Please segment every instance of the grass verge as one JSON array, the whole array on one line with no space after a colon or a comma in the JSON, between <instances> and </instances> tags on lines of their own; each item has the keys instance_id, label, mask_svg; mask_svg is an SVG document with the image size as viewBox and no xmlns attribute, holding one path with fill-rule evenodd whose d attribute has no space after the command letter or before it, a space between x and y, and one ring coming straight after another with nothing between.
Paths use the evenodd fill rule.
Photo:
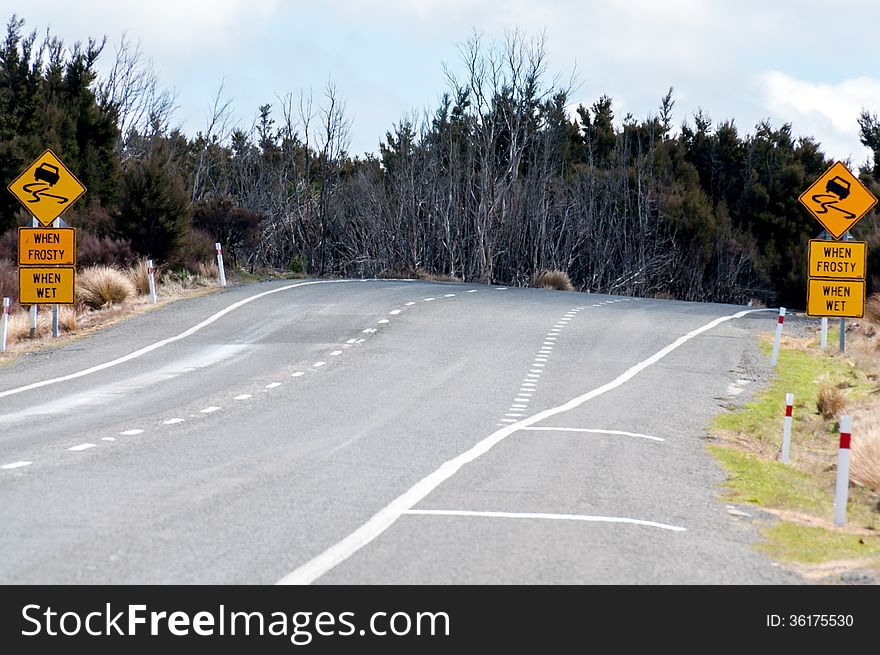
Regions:
<instances>
[{"instance_id":1,"label":"grass verge","mask_svg":"<svg viewBox=\"0 0 880 655\"><path fill-rule=\"evenodd\" d=\"M851 484L845 528L833 526L833 501L838 451L837 415L820 413L821 399L827 397L830 389L840 393L845 414L866 415L879 405L877 336L871 331L848 335L850 355L840 356L831 346L825 354L818 349L818 338L784 339L777 364L767 387L743 406L717 416L711 425L709 450L727 472L725 500L758 507L780 519L766 524L762 530L763 541L758 548L810 577L821 579L823 574L834 575L851 568L876 568L880 576L880 490L864 484ZM795 394L790 464L778 463L780 450L786 392ZM768 356L772 344L768 334L759 344ZM829 334L829 345L837 343ZM854 429L854 440L860 438Z\"/></svg>"}]
</instances>

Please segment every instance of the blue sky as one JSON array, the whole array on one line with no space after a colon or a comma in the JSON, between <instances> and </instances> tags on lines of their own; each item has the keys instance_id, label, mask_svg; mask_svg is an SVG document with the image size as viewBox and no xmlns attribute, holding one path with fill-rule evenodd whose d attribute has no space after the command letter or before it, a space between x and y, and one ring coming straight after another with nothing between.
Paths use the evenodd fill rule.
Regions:
<instances>
[{"instance_id":1,"label":"blue sky","mask_svg":"<svg viewBox=\"0 0 880 655\"><path fill-rule=\"evenodd\" d=\"M575 69L578 81L571 105L590 104L603 93L613 97L618 118L629 112L640 118L654 112L668 87L675 87L675 124L689 119L700 108L717 122L733 117L742 132L751 132L758 121L791 122L795 133L816 137L830 156L863 164L871 155L858 141L856 118L863 107L880 114L880 54L877 49L880 2L859 0L843 2L748 0L705 2L683 0L611 2L607 1L381 0L360 3L353 0L153 0L149 2L30 0L26 3L0 0L5 18L17 12L29 29L50 30L70 42L90 36L108 36L107 63L112 58L113 46L124 31L151 58L162 83L176 90L178 107L173 120L191 135L203 127L221 80L239 126L252 126L259 104L276 102L276 97L311 89L317 98L330 79L337 86L352 120L350 153L375 152L386 130L409 114L433 109L447 86L442 64L459 68L458 46L476 29L490 41L502 38L506 30L519 28L529 37L545 32L550 65L548 77L558 73L566 81Z\"/></svg>"}]
</instances>

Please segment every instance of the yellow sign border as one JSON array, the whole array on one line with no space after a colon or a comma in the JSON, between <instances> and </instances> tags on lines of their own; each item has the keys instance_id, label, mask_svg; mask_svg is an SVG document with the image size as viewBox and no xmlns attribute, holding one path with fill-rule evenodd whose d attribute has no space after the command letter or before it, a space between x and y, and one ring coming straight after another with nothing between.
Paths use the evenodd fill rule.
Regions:
<instances>
[{"instance_id":1,"label":"yellow sign border","mask_svg":"<svg viewBox=\"0 0 880 655\"><path fill-rule=\"evenodd\" d=\"M835 161L802 192L798 197L798 201L810 215L815 220L836 240L839 240L850 230L872 209L876 206L878 199L849 169L843 162ZM816 216L804 199L808 192L822 179L832 171L838 164L842 166L856 182L862 186L867 194L874 200L860 215L853 219L848 228L839 234L833 234L829 228Z\"/></svg>"},{"instance_id":2,"label":"yellow sign border","mask_svg":"<svg viewBox=\"0 0 880 655\"><path fill-rule=\"evenodd\" d=\"M844 318L863 318L865 305L867 284L865 280L852 278L846 279L838 279L819 277L809 277L807 283L807 299L806 314L811 317ZM862 288L861 301L861 313L855 314L814 314L810 313L810 286L812 281L821 282L828 282L835 283L846 282L854 284L861 284Z\"/></svg>"},{"instance_id":3,"label":"yellow sign border","mask_svg":"<svg viewBox=\"0 0 880 655\"><path fill-rule=\"evenodd\" d=\"M18 268L19 274L19 304L24 305L50 305L75 304L76 288L76 268L72 266L25 266ZM21 281L23 273L32 273L38 270L45 272L56 272L62 270L72 272L72 287L70 290L70 300L64 299L27 299L23 297Z\"/></svg>"},{"instance_id":4,"label":"yellow sign border","mask_svg":"<svg viewBox=\"0 0 880 655\"><path fill-rule=\"evenodd\" d=\"M19 237L18 242L18 266L22 267L39 266L37 267L58 266L76 266L77 241L76 228L72 227L62 227L58 228L48 227L19 227L18 230ZM41 262L23 263L22 252L22 232L35 231L38 230L44 231L49 230L72 231L72 240L73 244L72 255L72 259L55 262Z\"/></svg>"},{"instance_id":5,"label":"yellow sign border","mask_svg":"<svg viewBox=\"0 0 880 655\"><path fill-rule=\"evenodd\" d=\"M25 167L19 175L7 185L7 189L19 202L23 206L30 216L34 216L44 227L50 227L52 223L70 209L87 191L86 187L66 165L51 148L46 148L41 154ZM79 194L69 200L66 207L65 207L47 223L42 219L34 214L31 207L26 204L12 188L15 184L43 158L48 153L57 161L67 174L71 176L76 183L80 186L81 190Z\"/></svg>"},{"instance_id":6,"label":"yellow sign border","mask_svg":"<svg viewBox=\"0 0 880 655\"><path fill-rule=\"evenodd\" d=\"M867 242L863 241L847 240L833 240L811 239L808 246L808 278L844 280L865 280L867 271ZM863 253L862 266L864 273L862 276L844 276L839 277L827 274L821 275L812 275L813 251L813 244L822 244L827 245L832 244L836 246L853 245L858 245L862 247Z\"/></svg>"}]
</instances>

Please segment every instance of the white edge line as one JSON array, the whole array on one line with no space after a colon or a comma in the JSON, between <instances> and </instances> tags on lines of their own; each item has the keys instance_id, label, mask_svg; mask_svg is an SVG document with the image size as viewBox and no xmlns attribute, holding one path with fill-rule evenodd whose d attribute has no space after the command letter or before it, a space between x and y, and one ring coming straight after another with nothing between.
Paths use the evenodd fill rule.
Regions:
<instances>
[{"instance_id":1,"label":"white edge line","mask_svg":"<svg viewBox=\"0 0 880 655\"><path fill-rule=\"evenodd\" d=\"M666 441L664 438L638 433L624 431L597 429L574 428L564 427L525 427L521 430L528 431L554 431L601 434L627 436L657 441L662 442Z\"/></svg>"},{"instance_id":2,"label":"white edge line","mask_svg":"<svg viewBox=\"0 0 880 655\"><path fill-rule=\"evenodd\" d=\"M650 357L634 365L609 382L572 399L562 405L548 409L497 430L477 443L466 451L440 465L436 470L417 482L405 492L396 498L351 533L279 580L277 584L309 584L340 564L392 526L403 513L411 509L435 489L466 465L486 453L499 443L522 428L530 426L554 415L569 411L592 399L619 387L693 338L729 320L741 318L749 314L762 311L776 311L772 309L752 309L717 318L685 334Z\"/></svg>"},{"instance_id":3,"label":"white edge line","mask_svg":"<svg viewBox=\"0 0 880 655\"><path fill-rule=\"evenodd\" d=\"M28 466L32 464L32 461L18 461L0 466L0 469L7 470L11 470Z\"/></svg>"},{"instance_id":4,"label":"white edge line","mask_svg":"<svg viewBox=\"0 0 880 655\"><path fill-rule=\"evenodd\" d=\"M259 293L236 302L219 311L192 327L179 334L148 345L118 358L74 373L33 383L20 387L7 390L0 392L0 398L85 376L137 358L171 343L178 341L192 335L215 322L227 314L243 306L263 297L298 287L317 284L353 282L353 280L318 280L287 285Z\"/></svg>"},{"instance_id":5,"label":"white edge line","mask_svg":"<svg viewBox=\"0 0 880 655\"><path fill-rule=\"evenodd\" d=\"M616 523L631 524L650 527L679 532L686 531L686 528L652 521L623 517L567 514L541 513L522 513L490 511L442 510L426 510L410 509L401 513L408 515L471 517L554 520L590 522Z\"/></svg>"}]
</instances>

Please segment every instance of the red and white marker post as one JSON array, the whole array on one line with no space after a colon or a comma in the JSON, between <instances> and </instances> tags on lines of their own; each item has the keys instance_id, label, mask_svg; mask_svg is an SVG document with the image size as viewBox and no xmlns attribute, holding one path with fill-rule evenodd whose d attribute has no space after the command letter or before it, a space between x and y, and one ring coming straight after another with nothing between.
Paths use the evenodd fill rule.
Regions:
<instances>
[{"instance_id":1,"label":"red and white marker post","mask_svg":"<svg viewBox=\"0 0 880 655\"><path fill-rule=\"evenodd\" d=\"M782 447L780 461L785 464L789 464L790 447L793 411L793 393L786 393L786 402L784 423L783 432Z\"/></svg>"},{"instance_id":2,"label":"red and white marker post","mask_svg":"<svg viewBox=\"0 0 880 655\"><path fill-rule=\"evenodd\" d=\"M2 303L2 339L0 339L0 352L5 352L7 347L8 327L8 318L10 303L10 298L4 296Z\"/></svg>"},{"instance_id":3,"label":"red and white marker post","mask_svg":"<svg viewBox=\"0 0 880 655\"><path fill-rule=\"evenodd\" d=\"M222 252L222 246L218 241L215 245L217 256L217 261L219 273L220 284L223 288L227 286L224 266Z\"/></svg>"},{"instance_id":4,"label":"red and white marker post","mask_svg":"<svg viewBox=\"0 0 880 655\"><path fill-rule=\"evenodd\" d=\"M155 276L156 270L152 259L147 260L147 268L149 287L150 297L153 304L157 304L157 296Z\"/></svg>"},{"instance_id":5,"label":"red and white marker post","mask_svg":"<svg viewBox=\"0 0 880 655\"><path fill-rule=\"evenodd\" d=\"M780 307L776 329L772 354L771 359L771 367L775 367L777 362L783 325L786 312L786 307Z\"/></svg>"},{"instance_id":6,"label":"red and white marker post","mask_svg":"<svg viewBox=\"0 0 880 655\"><path fill-rule=\"evenodd\" d=\"M836 526L843 527L846 523L846 514L848 498L849 478L850 450L852 420L851 416L841 416L840 421L840 435L839 454L834 503L834 522Z\"/></svg>"}]
</instances>

